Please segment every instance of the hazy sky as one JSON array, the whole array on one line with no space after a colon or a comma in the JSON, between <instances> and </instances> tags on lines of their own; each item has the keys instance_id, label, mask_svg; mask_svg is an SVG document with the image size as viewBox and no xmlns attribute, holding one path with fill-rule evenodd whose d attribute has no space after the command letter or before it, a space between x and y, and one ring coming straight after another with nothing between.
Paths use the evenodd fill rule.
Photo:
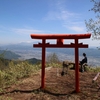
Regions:
<instances>
[{"instance_id":1,"label":"hazy sky","mask_svg":"<svg viewBox=\"0 0 100 100\"><path fill-rule=\"evenodd\" d=\"M92 19L95 15L93 12L89 11L87 11L93 7L93 3L88 0L0 0L0 44L4 44L26 42L30 42L34 41L30 38L30 34L35 33L39 34L43 33L50 34L54 34L59 33L59 34L63 33L70 34L87 33L85 24L85 20L87 20L92 17ZM88 43L91 45L89 46L94 46L99 45L99 41L92 41L91 39L89 40L83 40L84 43Z\"/></svg>"}]
</instances>

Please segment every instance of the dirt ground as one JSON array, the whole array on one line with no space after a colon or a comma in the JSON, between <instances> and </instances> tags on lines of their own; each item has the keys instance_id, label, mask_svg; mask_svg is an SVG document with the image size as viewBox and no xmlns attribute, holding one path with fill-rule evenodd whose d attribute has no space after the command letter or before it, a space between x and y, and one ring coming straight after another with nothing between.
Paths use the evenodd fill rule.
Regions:
<instances>
[{"instance_id":1,"label":"dirt ground","mask_svg":"<svg viewBox=\"0 0 100 100\"><path fill-rule=\"evenodd\" d=\"M12 86L5 89L5 93L0 93L0 100L100 100L100 90L98 88L97 84L93 83L92 84L92 79L94 78L97 73L93 72L87 72L81 73L80 71L80 91L79 93L75 93L75 71L73 70L69 70L68 73L63 76L61 76L61 73L62 69L60 68L51 68L51 67L46 69L45 87L45 89L43 90L40 89L41 83L41 71L35 74L30 76L30 77L19 80L16 84L12 85ZM100 85L100 81L99 79L99 83ZM99 78L100 80L100 77Z\"/></svg>"}]
</instances>

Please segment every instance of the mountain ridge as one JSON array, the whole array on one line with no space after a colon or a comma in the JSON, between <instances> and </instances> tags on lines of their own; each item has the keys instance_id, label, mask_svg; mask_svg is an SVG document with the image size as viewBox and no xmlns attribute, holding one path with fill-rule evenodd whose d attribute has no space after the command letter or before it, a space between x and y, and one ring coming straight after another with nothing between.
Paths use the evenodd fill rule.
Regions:
<instances>
[{"instance_id":1,"label":"mountain ridge","mask_svg":"<svg viewBox=\"0 0 100 100\"><path fill-rule=\"evenodd\" d=\"M11 60L12 59L18 59L20 56L21 58L21 56L11 51L5 50L0 50L1 59L2 58Z\"/></svg>"}]
</instances>

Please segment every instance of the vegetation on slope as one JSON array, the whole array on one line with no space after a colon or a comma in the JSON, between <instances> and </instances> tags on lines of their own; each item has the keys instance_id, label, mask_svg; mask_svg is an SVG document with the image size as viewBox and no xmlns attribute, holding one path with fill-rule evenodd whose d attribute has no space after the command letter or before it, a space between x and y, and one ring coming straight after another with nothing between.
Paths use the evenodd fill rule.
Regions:
<instances>
[{"instance_id":1,"label":"vegetation on slope","mask_svg":"<svg viewBox=\"0 0 100 100\"><path fill-rule=\"evenodd\" d=\"M6 59L11 59L9 60L13 59L17 59L22 56L19 55L14 53L15 52L4 50L0 50L0 57L2 57Z\"/></svg>"},{"instance_id":2,"label":"vegetation on slope","mask_svg":"<svg viewBox=\"0 0 100 100\"><path fill-rule=\"evenodd\" d=\"M14 61L1 58L0 61L0 89L2 93L3 88L5 88L11 85L11 84L16 83L16 81L22 78L23 78L27 77L36 72L40 69L41 69L41 65L40 60L34 59L32 59L24 61ZM52 67L57 66L60 64L56 63L55 64L55 59L53 64L53 61L51 64L50 62L46 64L47 68L49 66L54 66ZM51 58L52 60L52 57Z\"/></svg>"},{"instance_id":3,"label":"vegetation on slope","mask_svg":"<svg viewBox=\"0 0 100 100\"><path fill-rule=\"evenodd\" d=\"M41 60L40 59L33 58L25 60L26 61L30 64L36 64L41 63Z\"/></svg>"},{"instance_id":4,"label":"vegetation on slope","mask_svg":"<svg viewBox=\"0 0 100 100\"><path fill-rule=\"evenodd\" d=\"M17 84L17 81L23 78L29 77L31 75L39 71L40 68L41 70L41 65L40 63L34 64L30 64L29 62L25 61L9 61L11 60L7 61L7 65L7 67L5 67L5 69L0 70L0 93L4 92L5 88L6 88L12 85L13 84ZM60 61L58 62L59 59L58 59L57 57L56 54L51 54L53 55L53 58L52 57L52 56L49 56L49 60L46 64L46 67L52 67L50 66L55 67L62 67L61 63L62 64ZM96 72L100 71L100 68L87 67L86 70L87 71L92 72L90 71L95 72ZM7 60L1 59L0 62L1 60L0 64L0 69L2 64L2 66L5 66L6 64L4 64L6 61ZM57 59L53 60L51 60L51 59L55 59L54 58L57 58ZM1 63L2 62L3 60L3 63Z\"/></svg>"},{"instance_id":5,"label":"vegetation on slope","mask_svg":"<svg viewBox=\"0 0 100 100\"><path fill-rule=\"evenodd\" d=\"M16 81L22 78L24 78L30 76L31 74L36 72L39 68L39 67L34 66L36 65L32 65L26 62L21 62L17 64L13 64L15 63L13 61L9 62L9 67L3 70L0 70L0 88L2 92L3 88L5 88L9 86L14 83L16 83Z\"/></svg>"}]
</instances>

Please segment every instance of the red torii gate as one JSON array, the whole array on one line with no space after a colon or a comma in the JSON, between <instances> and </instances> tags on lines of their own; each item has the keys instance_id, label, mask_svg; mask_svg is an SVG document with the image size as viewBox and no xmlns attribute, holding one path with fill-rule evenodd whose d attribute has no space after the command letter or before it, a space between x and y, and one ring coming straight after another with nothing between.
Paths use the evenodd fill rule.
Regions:
<instances>
[{"instance_id":1,"label":"red torii gate","mask_svg":"<svg viewBox=\"0 0 100 100\"><path fill-rule=\"evenodd\" d=\"M89 34L31 34L31 38L34 39L42 39L42 43L35 44L32 46L42 48L42 68L41 75L42 73L41 78L41 88L44 89L45 87L45 48L75 48L75 78L76 82L75 83L75 91L78 93L80 91L79 86L79 59L78 48L88 48L88 44L78 43L78 39L81 39L90 38L91 34L87 33ZM57 39L57 43L55 44L46 43L46 39ZM65 39L74 39L75 43L65 44L63 44L64 40Z\"/></svg>"}]
</instances>

